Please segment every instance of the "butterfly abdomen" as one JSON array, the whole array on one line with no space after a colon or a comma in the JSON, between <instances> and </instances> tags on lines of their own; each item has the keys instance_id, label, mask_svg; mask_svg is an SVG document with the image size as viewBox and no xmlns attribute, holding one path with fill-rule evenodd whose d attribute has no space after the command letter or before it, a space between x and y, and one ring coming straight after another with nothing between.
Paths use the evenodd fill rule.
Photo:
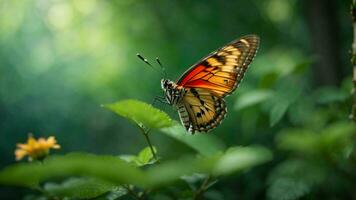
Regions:
<instances>
[{"instance_id":1,"label":"butterfly abdomen","mask_svg":"<svg viewBox=\"0 0 356 200\"><path fill-rule=\"evenodd\" d=\"M187 130L189 129L191 122L190 124L190 119L189 114L186 109L184 104L181 102L176 105L181 122L186 129Z\"/></svg>"}]
</instances>

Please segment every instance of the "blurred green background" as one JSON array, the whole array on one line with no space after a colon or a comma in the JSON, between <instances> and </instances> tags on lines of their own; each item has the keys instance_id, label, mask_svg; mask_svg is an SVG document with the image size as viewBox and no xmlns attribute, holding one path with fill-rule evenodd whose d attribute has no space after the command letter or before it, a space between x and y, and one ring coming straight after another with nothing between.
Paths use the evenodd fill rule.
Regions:
<instances>
[{"instance_id":1,"label":"blurred green background","mask_svg":"<svg viewBox=\"0 0 356 200\"><path fill-rule=\"evenodd\" d=\"M192 64L217 48L243 35L254 33L261 37L260 49L238 90L227 98L229 113L223 123L211 132L223 140L227 146L259 144L270 148L274 154L274 161L237 176L225 177L214 188L215 199L347 199L356 198L356 176L355 172L356 160L354 149L355 132L348 118L351 107L351 68L349 51L352 40L351 18L349 14L350 1L324 0L268 0L212 1L200 0L194 1L134 0L110 1L88 0L0 0L0 168L14 162L15 143L25 142L28 133L33 133L35 137L54 135L62 147L60 154L73 151L84 151L102 154L113 154L136 153L146 145L144 139L135 127L99 106L123 99L132 98L151 103L154 97L162 94L160 86L161 75L153 71L135 56L138 51L153 63L156 56L159 56L168 73L170 79L175 80ZM162 157L175 158L191 150L163 135L152 133L152 139ZM4 188L0 188L0 196L9 199L21 198L28 192L20 188ZM177 113L170 107L158 103L157 107L165 111L173 118L177 118Z\"/></svg>"}]
</instances>

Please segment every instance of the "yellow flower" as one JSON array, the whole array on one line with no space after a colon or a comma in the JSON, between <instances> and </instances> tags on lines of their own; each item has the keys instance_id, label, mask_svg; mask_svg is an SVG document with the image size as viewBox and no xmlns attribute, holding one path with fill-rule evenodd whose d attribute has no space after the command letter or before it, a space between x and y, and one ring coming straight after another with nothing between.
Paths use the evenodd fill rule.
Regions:
<instances>
[{"instance_id":1,"label":"yellow flower","mask_svg":"<svg viewBox=\"0 0 356 200\"><path fill-rule=\"evenodd\" d=\"M30 134L28 138L27 143L23 144L17 144L17 148L15 151L15 156L17 161L22 159L23 157L28 156L28 157L30 161L35 160L41 160L45 158L49 153L50 148L55 149L59 149L61 145L58 145L56 140L55 137L51 136L47 139L43 138L40 138L37 140Z\"/></svg>"}]
</instances>

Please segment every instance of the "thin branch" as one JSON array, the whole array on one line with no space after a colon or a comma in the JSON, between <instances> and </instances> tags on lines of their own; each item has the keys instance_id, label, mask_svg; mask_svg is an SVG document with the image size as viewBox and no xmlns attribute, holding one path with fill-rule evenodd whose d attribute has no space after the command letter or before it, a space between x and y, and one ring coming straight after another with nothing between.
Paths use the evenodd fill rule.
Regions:
<instances>
[{"instance_id":1,"label":"thin branch","mask_svg":"<svg viewBox=\"0 0 356 200\"><path fill-rule=\"evenodd\" d=\"M351 12L353 27L353 38L352 51L351 62L353 66L353 90L352 88L353 102L352 109L350 117L353 121L354 122L356 123L356 0L353 0L351 6Z\"/></svg>"},{"instance_id":2,"label":"thin branch","mask_svg":"<svg viewBox=\"0 0 356 200\"><path fill-rule=\"evenodd\" d=\"M138 125L138 126L141 131L141 132L144 136L150 148L152 154L155 160L158 161L158 159L152 144L151 142L148 134L150 130L148 130L150 129L146 130L142 127Z\"/></svg>"},{"instance_id":3,"label":"thin branch","mask_svg":"<svg viewBox=\"0 0 356 200\"><path fill-rule=\"evenodd\" d=\"M207 187L209 184L212 177L210 176L212 175L208 175L205 179L201 185L195 192L193 196L193 200L197 200L200 199L200 198L204 193L207 189Z\"/></svg>"}]
</instances>

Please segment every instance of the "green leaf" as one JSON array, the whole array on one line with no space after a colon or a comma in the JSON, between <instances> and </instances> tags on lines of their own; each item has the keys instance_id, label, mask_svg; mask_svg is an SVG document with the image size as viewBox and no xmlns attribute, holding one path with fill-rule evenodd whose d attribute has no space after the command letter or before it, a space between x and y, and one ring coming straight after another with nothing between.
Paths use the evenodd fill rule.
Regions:
<instances>
[{"instance_id":1,"label":"green leaf","mask_svg":"<svg viewBox=\"0 0 356 200\"><path fill-rule=\"evenodd\" d=\"M268 150L261 147L239 147L231 149L224 153L221 152L216 154L203 157L188 157L172 161L162 162L149 168L145 171L134 166L116 157L110 156L98 156L90 154L78 153L61 156L54 156L42 162L17 164L8 167L0 171L0 184L33 187L44 181L52 178L73 176L90 177L104 181L109 183L103 183L93 182L88 185L75 179L61 185L49 185L46 189L65 195L70 195L72 191L73 183L77 182L77 187L86 188L92 187L96 184L105 185L99 191L95 191L95 194L99 193L108 188L113 184L119 185L124 184L130 184L145 188L152 188L164 185L170 182L180 180L181 176L197 173L211 174L216 176L225 175L253 167L271 159L271 154ZM79 195L93 195L94 192L89 194L84 192Z\"/></svg>"},{"instance_id":2,"label":"green leaf","mask_svg":"<svg viewBox=\"0 0 356 200\"><path fill-rule=\"evenodd\" d=\"M63 156L51 156L42 163L39 162L15 164L4 169L0 173L0 184L32 187L47 179L55 177L82 176L95 177L99 179L109 181L117 184L126 183L130 183L138 185L145 185L146 181L144 174L142 171L122 160L113 156L100 156L83 153L73 153Z\"/></svg>"},{"instance_id":3,"label":"green leaf","mask_svg":"<svg viewBox=\"0 0 356 200\"><path fill-rule=\"evenodd\" d=\"M332 124L327 127L322 131L321 138L321 144L324 151L324 152L328 152L331 155L335 156L335 159L340 159L342 154L342 156L347 159L350 149L354 148L355 142L354 144L354 139L356 135L356 125L353 123L346 121L348 122L340 122Z\"/></svg>"},{"instance_id":4,"label":"green leaf","mask_svg":"<svg viewBox=\"0 0 356 200\"><path fill-rule=\"evenodd\" d=\"M71 178L67 180L60 184L54 183L46 183L44 186L44 191L45 189L48 193L57 197L64 198L66 197L71 199L75 198L76 199L87 199L94 198L103 194L116 188L114 184L97 179L91 178L82 177L80 178Z\"/></svg>"},{"instance_id":5,"label":"green leaf","mask_svg":"<svg viewBox=\"0 0 356 200\"><path fill-rule=\"evenodd\" d=\"M172 121L168 115L162 111L151 106L151 105L135 100L125 100L110 104L106 104L102 106L129 120L142 127L143 126L146 128L159 128L168 127L172 125Z\"/></svg>"},{"instance_id":6,"label":"green leaf","mask_svg":"<svg viewBox=\"0 0 356 200\"><path fill-rule=\"evenodd\" d=\"M116 187L105 196L105 200L116 200L121 197L127 194L128 192L129 191L125 188L121 186L117 186L119 187Z\"/></svg>"},{"instance_id":7,"label":"green leaf","mask_svg":"<svg viewBox=\"0 0 356 200\"><path fill-rule=\"evenodd\" d=\"M138 166L137 160L137 156L135 155L130 155L126 154L124 155L120 155L119 158L129 163L131 163L135 165L133 166Z\"/></svg>"},{"instance_id":8,"label":"green leaf","mask_svg":"<svg viewBox=\"0 0 356 200\"><path fill-rule=\"evenodd\" d=\"M334 155L343 154L349 151L350 146L353 146L353 138L356 133L356 126L349 122L336 122L338 123L331 124L327 127L316 132L311 130L305 129L288 129L283 131L277 135L276 139L278 147L282 149L296 152L300 153L304 155L316 155L325 156L325 153L329 153L330 155Z\"/></svg>"},{"instance_id":9,"label":"green leaf","mask_svg":"<svg viewBox=\"0 0 356 200\"><path fill-rule=\"evenodd\" d=\"M204 173L209 174L213 169L215 164L219 159L220 155L212 155L208 157L204 157L196 158L191 156L171 161L167 161L158 165L153 166L146 171L152 186L156 187L158 186L162 186L174 181L179 180L182 176L187 175L191 175L195 173Z\"/></svg>"},{"instance_id":10,"label":"green leaf","mask_svg":"<svg viewBox=\"0 0 356 200\"><path fill-rule=\"evenodd\" d=\"M262 147L232 147L227 150L226 153L221 156L219 160L215 165L213 172L213 174L217 175L225 175L230 174L234 172L239 171L250 168L251 167L268 161L272 159L272 153L268 150Z\"/></svg>"},{"instance_id":11,"label":"green leaf","mask_svg":"<svg viewBox=\"0 0 356 200\"><path fill-rule=\"evenodd\" d=\"M154 155L153 155L150 147L147 147L145 148L139 152L137 156L135 155L120 155L119 158L126 161L127 162L139 167L142 166L149 164L152 164L156 162L157 161L153 159L154 157ZM155 147L153 145L153 149L154 153L157 153L157 151Z\"/></svg>"},{"instance_id":12,"label":"green leaf","mask_svg":"<svg viewBox=\"0 0 356 200\"><path fill-rule=\"evenodd\" d=\"M314 95L317 102L321 104L326 104L336 102L341 102L346 100L350 95L349 93L340 89L331 87L324 87L322 88L317 90L313 95Z\"/></svg>"},{"instance_id":13,"label":"green leaf","mask_svg":"<svg viewBox=\"0 0 356 200\"><path fill-rule=\"evenodd\" d=\"M41 194L36 195L32 194L28 194L24 196L23 199L24 200L51 200L50 197L45 196L47 195Z\"/></svg>"},{"instance_id":14,"label":"green leaf","mask_svg":"<svg viewBox=\"0 0 356 200\"><path fill-rule=\"evenodd\" d=\"M277 200L291 200L298 199L310 192L313 186L324 182L326 176L329 172L323 166L325 165L316 165L312 162L308 161L294 159L285 161L275 167L271 172L268 178L268 182L269 186L267 190L267 195L268 199Z\"/></svg>"},{"instance_id":15,"label":"green leaf","mask_svg":"<svg viewBox=\"0 0 356 200\"><path fill-rule=\"evenodd\" d=\"M157 186L167 184L167 183L178 179L184 175L191 175L197 173L211 174L215 176L226 175L250 168L268 161L272 159L272 155L270 151L262 147L234 147L223 153L219 153L205 157L193 158L191 157L179 159L180 160L166 162L152 167L147 172L153 185Z\"/></svg>"},{"instance_id":16,"label":"green leaf","mask_svg":"<svg viewBox=\"0 0 356 200\"><path fill-rule=\"evenodd\" d=\"M271 88L273 85L277 80L279 76L279 73L274 72L271 72L267 73L265 75L261 76L261 78L259 82L259 87L264 88Z\"/></svg>"},{"instance_id":17,"label":"green leaf","mask_svg":"<svg viewBox=\"0 0 356 200\"><path fill-rule=\"evenodd\" d=\"M173 161L169 161L150 168L147 172L152 182L150 183L155 186L161 186L180 179L184 175L190 175L196 173L208 173L212 170L215 163L219 158L219 156L212 156L214 157L202 158L198 158L188 157Z\"/></svg>"},{"instance_id":18,"label":"green leaf","mask_svg":"<svg viewBox=\"0 0 356 200\"><path fill-rule=\"evenodd\" d=\"M310 192L311 189L309 185L308 185L303 182L299 182L292 179L286 178L281 178L277 180L269 187L267 195L268 199L275 200L294 200L298 199L302 197L306 194Z\"/></svg>"},{"instance_id":19,"label":"green leaf","mask_svg":"<svg viewBox=\"0 0 356 200\"><path fill-rule=\"evenodd\" d=\"M211 155L223 150L225 145L224 145L222 141L218 139L215 135L209 134L202 134L196 133L198 134L193 135L187 132L182 125L175 121L173 126L166 128L160 129L163 133L189 146L194 149L201 154L207 156L207 155Z\"/></svg>"},{"instance_id":20,"label":"green leaf","mask_svg":"<svg viewBox=\"0 0 356 200\"><path fill-rule=\"evenodd\" d=\"M279 80L276 84L276 89L273 98L271 98L263 105L269 110L270 116L270 126L273 126L279 122L283 117L287 111L290 106L300 97L302 93L303 85L299 80L292 76L288 76ZM298 87L295 86L298 85Z\"/></svg>"},{"instance_id":21,"label":"green leaf","mask_svg":"<svg viewBox=\"0 0 356 200\"><path fill-rule=\"evenodd\" d=\"M139 166L150 164L151 164L151 162L154 157L153 153L152 152L150 147L147 147L145 148L139 152L138 156L137 157L137 161L138 161L140 165ZM155 147L153 147L153 150L156 155L157 151Z\"/></svg>"},{"instance_id":22,"label":"green leaf","mask_svg":"<svg viewBox=\"0 0 356 200\"><path fill-rule=\"evenodd\" d=\"M319 135L318 134L313 132L313 131L302 129L288 129L290 130L285 130L278 134L276 138L277 144L279 148L285 150L289 150L302 153L305 154L314 154L319 152L321 148L320 139Z\"/></svg>"},{"instance_id":23,"label":"green leaf","mask_svg":"<svg viewBox=\"0 0 356 200\"><path fill-rule=\"evenodd\" d=\"M288 108L289 104L290 103L284 102L280 102L280 103L273 106L270 113L270 126L273 126L279 122L282 118L286 112Z\"/></svg>"},{"instance_id":24,"label":"green leaf","mask_svg":"<svg viewBox=\"0 0 356 200\"><path fill-rule=\"evenodd\" d=\"M238 110L239 110L255 105L265 101L273 96L273 92L270 90L265 89L261 89L259 90L254 90L250 92L245 93L239 96L235 105L235 109Z\"/></svg>"},{"instance_id":25,"label":"green leaf","mask_svg":"<svg viewBox=\"0 0 356 200\"><path fill-rule=\"evenodd\" d=\"M304 74L309 67L314 63L316 59L312 57L308 58L304 58L305 60L300 63L296 64L293 70L293 73L296 74Z\"/></svg>"}]
</instances>

